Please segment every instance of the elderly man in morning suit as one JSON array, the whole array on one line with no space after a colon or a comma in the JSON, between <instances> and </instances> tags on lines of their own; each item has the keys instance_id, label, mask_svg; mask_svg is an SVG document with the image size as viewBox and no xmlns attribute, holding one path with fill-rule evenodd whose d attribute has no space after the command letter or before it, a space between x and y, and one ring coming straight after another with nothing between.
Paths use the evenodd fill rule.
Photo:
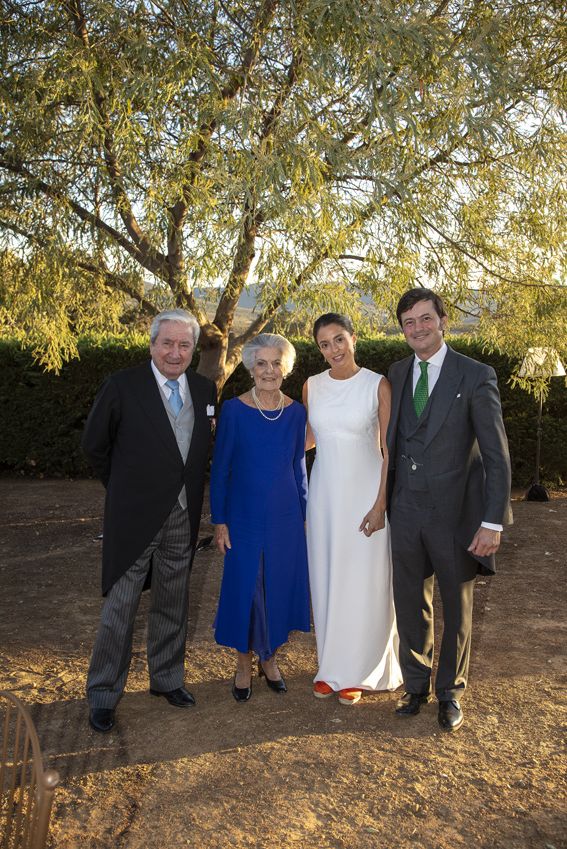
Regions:
<instances>
[{"instance_id":1,"label":"elderly man in morning suit","mask_svg":"<svg viewBox=\"0 0 567 849\"><path fill-rule=\"evenodd\" d=\"M188 582L199 526L216 393L214 383L188 369L199 334L199 324L188 312L179 309L164 311L154 318L150 331L151 362L115 373L104 383L90 411L83 438L83 449L106 489L103 543L102 591L105 599L86 683L91 727L100 732L110 731L114 724L114 712L126 684L131 657L133 625L142 589L152 581L147 641L150 692L177 707L188 707L196 702L184 686L184 661L187 624Z\"/></svg>"},{"instance_id":2,"label":"elderly man in morning suit","mask_svg":"<svg viewBox=\"0 0 567 849\"><path fill-rule=\"evenodd\" d=\"M443 608L444 627L435 685L439 708L438 719L442 730L455 731L464 721L459 699L466 688L470 653L474 580L477 572L492 574L503 525L510 520L510 463L495 372L491 367L454 352L443 339L447 318L441 298L429 289L417 288L405 293L398 303L397 316L413 355L391 366L388 376L392 386L392 407L387 439L390 459L390 516L394 597L400 643L400 655L405 691L395 710L399 716L414 716L430 698L433 651L433 581L437 577Z\"/></svg>"}]
</instances>

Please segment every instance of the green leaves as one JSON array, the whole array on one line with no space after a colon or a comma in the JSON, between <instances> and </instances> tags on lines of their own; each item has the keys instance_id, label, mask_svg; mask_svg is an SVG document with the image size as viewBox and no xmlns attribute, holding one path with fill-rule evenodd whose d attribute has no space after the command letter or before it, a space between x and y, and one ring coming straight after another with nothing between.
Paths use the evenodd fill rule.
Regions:
<instances>
[{"instance_id":1,"label":"green leaves","mask_svg":"<svg viewBox=\"0 0 567 849\"><path fill-rule=\"evenodd\" d=\"M231 336L236 300L245 287L256 287L260 304L247 332L256 332L292 302L306 319L333 302L365 320L359 293L370 295L387 312L408 285L436 285L460 307L471 301L489 344L514 348L529 344L538 331L530 321L519 330L510 319L512 304L554 333L565 287L565 202L562 174L565 140L562 112L560 8L551 0L449 4L401 2L236 0L167 0L158 7L140 0L94 0L84 5L21 1L3 22L4 75L0 96L0 235L5 249L18 256L29 288L38 287L45 364L55 367L73 352L77 304L86 326L90 315L84 291L114 290L108 321L115 321L134 293L146 311L168 299L190 306L203 325L203 338L219 350L216 377L220 385L233 367L246 332ZM194 294L212 285L228 292L213 315ZM22 290L16 289L2 318L8 328ZM98 327L101 319L94 298L91 320Z\"/></svg>"}]
</instances>

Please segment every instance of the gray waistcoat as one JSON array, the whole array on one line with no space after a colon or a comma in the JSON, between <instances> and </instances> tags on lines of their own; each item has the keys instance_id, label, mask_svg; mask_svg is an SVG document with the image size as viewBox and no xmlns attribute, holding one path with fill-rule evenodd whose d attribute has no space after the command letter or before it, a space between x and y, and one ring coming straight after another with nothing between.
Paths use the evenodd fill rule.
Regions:
<instances>
[{"instance_id":1,"label":"gray waistcoat","mask_svg":"<svg viewBox=\"0 0 567 849\"><path fill-rule=\"evenodd\" d=\"M398 487L420 492L426 492L428 487L424 469L423 450L431 404L431 396L422 414L418 420L413 404L412 383L412 369L410 368L403 393L398 424L396 463L396 483Z\"/></svg>"},{"instance_id":2,"label":"gray waistcoat","mask_svg":"<svg viewBox=\"0 0 567 849\"><path fill-rule=\"evenodd\" d=\"M182 408L176 418L175 418L163 391L161 392L162 400L175 436L179 450L184 462L187 460L194 424L194 410L190 394L187 387L187 394ZM185 486L183 486L178 496L178 501L183 509L187 509L187 498Z\"/></svg>"}]
</instances>

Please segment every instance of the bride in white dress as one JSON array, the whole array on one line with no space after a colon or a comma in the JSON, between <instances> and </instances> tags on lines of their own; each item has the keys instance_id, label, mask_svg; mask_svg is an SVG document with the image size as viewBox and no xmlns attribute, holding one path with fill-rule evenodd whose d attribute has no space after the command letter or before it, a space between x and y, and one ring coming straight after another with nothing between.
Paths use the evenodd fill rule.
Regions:
<instances>
[{"instance_id":1,"label":"bride in white dress","mask_svg":"<svg viewBox=\"0 0 567 849\"><path fill-rule=\"evenodd\" d=\"M316 320L314 327L315 340L330 369L307 380L303 389L303 400L308 410L308 448L316 445L317 450L310 480L307 511L307 535L310 582L319 666L312 691L316 697L325 698L338 691L340 703L351 705L359 701L363 690L394 690L402 681L398 657L398 641L392 591L392 569L386 507L387 457L385 439L390 410L391 389L386 378L355 364L355 335L349 317L329 312Z\"/></svg>"}]
</instances>

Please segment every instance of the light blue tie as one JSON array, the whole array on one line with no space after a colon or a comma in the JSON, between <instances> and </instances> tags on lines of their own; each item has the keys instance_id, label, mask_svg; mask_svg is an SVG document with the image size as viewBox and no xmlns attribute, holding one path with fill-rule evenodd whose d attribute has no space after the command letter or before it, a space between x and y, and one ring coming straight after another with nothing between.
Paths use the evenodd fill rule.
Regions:
<instances>
[{"instance_id":1,"label":"light blue tie","mask_svg":"<svg viewBox=\"0 0 567 849\"><path fill-rule=\"evenodd\" d=\"M165 384L172 390L169 399L169 405L173 412L176 418L183 406L183 402L180 393L179 383L178 380L168 379Z\"/></svg>"}]
</instances>

